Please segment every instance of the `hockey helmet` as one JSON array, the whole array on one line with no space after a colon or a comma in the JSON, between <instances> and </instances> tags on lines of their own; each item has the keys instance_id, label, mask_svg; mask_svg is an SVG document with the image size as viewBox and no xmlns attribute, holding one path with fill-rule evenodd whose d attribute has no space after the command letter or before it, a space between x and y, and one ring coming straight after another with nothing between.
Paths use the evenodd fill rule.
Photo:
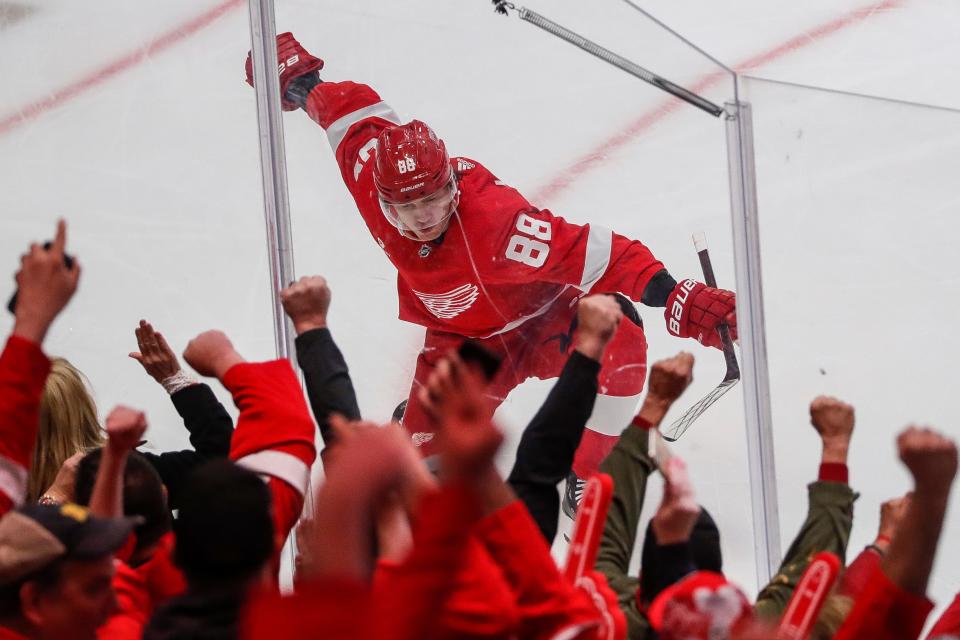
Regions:
<instances>
[{"instance_id":1,"label":"hockey helmet","mask_svg":"<svg viewBox=\"0 0 960 640\"><path fill-rule=\"evenodd\" d=\"M459 193L445 145L428 125L417 120L386 129L378 135L376 159L374 166L374 181L384 215L404 236L420 240L426 239L418 231L431 228L438 236L445 228L445 224L456 209Z\"/></svg>"}]
</instances>

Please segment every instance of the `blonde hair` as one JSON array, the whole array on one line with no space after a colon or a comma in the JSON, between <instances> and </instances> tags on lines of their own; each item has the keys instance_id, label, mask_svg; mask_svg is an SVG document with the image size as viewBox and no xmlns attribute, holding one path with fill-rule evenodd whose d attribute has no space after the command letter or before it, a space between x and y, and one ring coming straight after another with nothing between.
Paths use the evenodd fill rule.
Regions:
<instances>
[{"instance_id":1,"label":"blonde hair","mask_svg":"<svg viewBox=\"0 0 960 640\"><path fill-rule=\"evenodd\" d=\"M95 403L87 387L85 376L64 358L54 358L42 395L40 411L40 424L28 479L27 502L36 501L53 482L62 464L71 456L81 451L87 451L104 445L104 435L98 421Z\"/></svg>"}]
</instances>

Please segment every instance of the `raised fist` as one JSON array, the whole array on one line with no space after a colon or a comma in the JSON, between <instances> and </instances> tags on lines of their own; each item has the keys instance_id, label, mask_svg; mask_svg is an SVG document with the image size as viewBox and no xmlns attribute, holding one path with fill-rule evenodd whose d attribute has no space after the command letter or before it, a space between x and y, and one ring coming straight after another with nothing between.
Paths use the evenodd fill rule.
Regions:
<instances>
[{"instance_id":1,"label":"raised fist","mask_svg":"<svg viewBox=\"0 0 960 640\"><path fill-rule=\"evenodd\" d=\"M220 378L233 365L243 361L242 357L237 353L229 339L222 331L211 330L200 334L189 342L183 354L184 360L201 375Z\"/></svg>"},{"instance_id":2,"label":"raised fist","mask_svg":"<svg viewBox=\"0 0 960 640\"><path fill-rule=\"evenodd\" d=\"M725 325L729 328L731 340L737 340L736 312L736 297L733 292L709 287L702 283L689 279L679 282L668 297L664 314L669 334L683 338L692 337L705 346L722 349L723 345L718 330L719 325Z\"/></svg>"},{"instance_id":3,"label":"raised fist","mask_svg":"<svg viewBox=\"0 0 960 640\"><path fill-rule=\"evenodd\" d=\"M899 456L914 478L917 493L922 492L929 494L947 494L957 471L958 461L958 454L955 442L930 429L910 426L898 436L897 441Z\"/></svg>"},{"instance_id":4,"label":"raised fist","mask_svg":"<svg viewBox=\"0 0 960 640\"><path fill-rule=\"evenodd\" d=\"M685 463L680 458L672 457L662 470L665 482L662 501L652 520L652 526L658 545L666 545L679 543L688 541L701 511L695 497L692 483L689 477Z\"/></svg>"},{"instance_id":5,"label":"raised fist","mask_svg":"<svg viewBox=\"0 0 960 640\"><path fill-rule=\"evenodd\" d=\"M326 280L321 276L304 276L280 292L281 300L284 310L290 318L298 335L312 329L323 328L327 326L327 314L331 300L331 293Z\"/></svg>"},{"instance_id":6,"label":"raised fist","mask_svg":"<svg viewBox=\"0 0 960 640\"><path fill-rule=\"evenodd\" d=\"M854 407L836 398L825 396L818 396L810 404L811 423L824 441L837 440L844 440L849 441L853 431L855 422Z\"/></svg>"},{"instance_id":7,"label":"raised fist","mask_svg":"<svg viewBox=\"0 0 960 640\"><path fill-rule=\"evenodd\" d=\"M80 268L75 259L69 268L65 263L66 233L66 223L61 219L57 225L56 235L48 250L37 244L31 244L29 252L21 256L21 266L15 277L18 288L17 301L15 313L16 319L15 333L36 342L41 342L49 326L71 299L78 285Z\"/></svg>"},{"instance_id":8,"label":"raised fist","mask_svg":"<svg viewBox=\"0 0 960 640\"><path fill-rule=\"evenodd\" d=\"M297 78L322 69L324 64L322 60L308 53L293 36L290 32L278 34L277 39L278 69L281 104L284 111L298 110L299 106L286 98L287 90L291 82ZM245 66L247 83L254 87L252 61L252 54L248 52Z\"/></svg>"},{"instance_id":9,"label":"raised fist","mask_svg":"<svg viewBox=\"0 0 960 640\"><path fill-rule=\"evenodd\" d=\"M676 401L693 380L692 371L694 360L693 355L687 352L682 352L672 357L655 362L650 369L648 388L648 397L660 403L669 405Z\"/></svg>"},{"instance_id":10,"label":"raised fist","mask_svg":"<svg viewBox=\"0 0 960 640\"><path fill-rule=\"evenodd\" d=\"M583 354L599 361L604 349L613 337L623 315L620 305L613 296L605 294L598 294L585 297L579 301L577 311L577 331L575 339L575 348Z\"/></svg>"},{"instance_id":11,"label":"raised fist","mask_svg":"<svg viewBox=\"0 0 960 640\"><path fill-rule=\"evenodd\" d=\"M147 427L145 413L123 406L116 406L107 417L105 427L108 438L108 446L116 452L123 453L133 450L142 439Z\"/></svg>"},{"instance_id":12,"label":"raised fist","mask_svg":"<svg viewBox=\"0 0 960 640\"><path fill-rule=\"evenodd\" d=\"M904 519L910 499L910 493L904 496L886 501L881 504L880 517L880 523L878 533L878 537L885 537L891 540Z\"/></svg>"}]
</instances>

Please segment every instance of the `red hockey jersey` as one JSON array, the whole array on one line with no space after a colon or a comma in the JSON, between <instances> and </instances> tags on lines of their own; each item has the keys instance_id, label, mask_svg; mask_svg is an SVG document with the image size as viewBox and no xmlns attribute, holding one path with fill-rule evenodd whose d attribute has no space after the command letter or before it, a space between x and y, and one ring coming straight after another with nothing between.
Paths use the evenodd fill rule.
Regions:
<instances>
[{"instance_id":1,"label":"red hockey jersey","mask_svg":"<svg viewBox=\"0 0 960 640\"><path fill-rule=\"evenodd\" d=\"M506 185L476 161L461 157L450 159L460 190L460 202L446 233L439 241L423 242L402 237L382 213L373 179L373 161L379 132L401 122L395 113L369 86L351 82L321 83L311 92L305 109L326 131L344 179L369 230L398 271L400 318L432 329L472 337L486 337L509 330L545 312L551 303L572 286L583 292L620 292L638 302L648 281L663 266L644 245L594 225L576 225L530 204L518 191Z\"/></svg>"}]
</instances>

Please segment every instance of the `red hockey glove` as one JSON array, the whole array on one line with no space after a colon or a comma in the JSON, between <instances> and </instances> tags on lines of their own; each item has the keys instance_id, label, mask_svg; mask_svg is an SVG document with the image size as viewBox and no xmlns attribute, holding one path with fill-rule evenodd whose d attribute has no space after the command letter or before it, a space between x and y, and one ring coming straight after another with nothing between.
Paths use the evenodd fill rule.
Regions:
<instances>
[{"instance_id":1,"label":"red hockey glove","mask_svg":"<svg viewBox=\"0 0 960 640\"><path fill-rule=\"evenodd\" d=\"M292 111L298 109L298 105L286 99L286 94L289 84L296 78L322 69L324 61L309 54L293 36L290 31L277 35L278 68L281 102L284 111ZM252 57L249 51L245 63L247 83L253 86L253 80Z\"/></svg>"},{"instance_id":2,"label":"red hockey glove","mask_svg":"<svg viewBox=\"0 0 960 640\"><path fill-rule=\"evenodd\" d=\"M705 346L723 348L717 326L724 323L729 327L731 339L737 340L737 331L735 309L736 298L734 292L709 287L704 284L690 279L679 282L667 299L665 314L668 332L673 335L684 338L693 337Z\"/></svg>"}]
</instances>

